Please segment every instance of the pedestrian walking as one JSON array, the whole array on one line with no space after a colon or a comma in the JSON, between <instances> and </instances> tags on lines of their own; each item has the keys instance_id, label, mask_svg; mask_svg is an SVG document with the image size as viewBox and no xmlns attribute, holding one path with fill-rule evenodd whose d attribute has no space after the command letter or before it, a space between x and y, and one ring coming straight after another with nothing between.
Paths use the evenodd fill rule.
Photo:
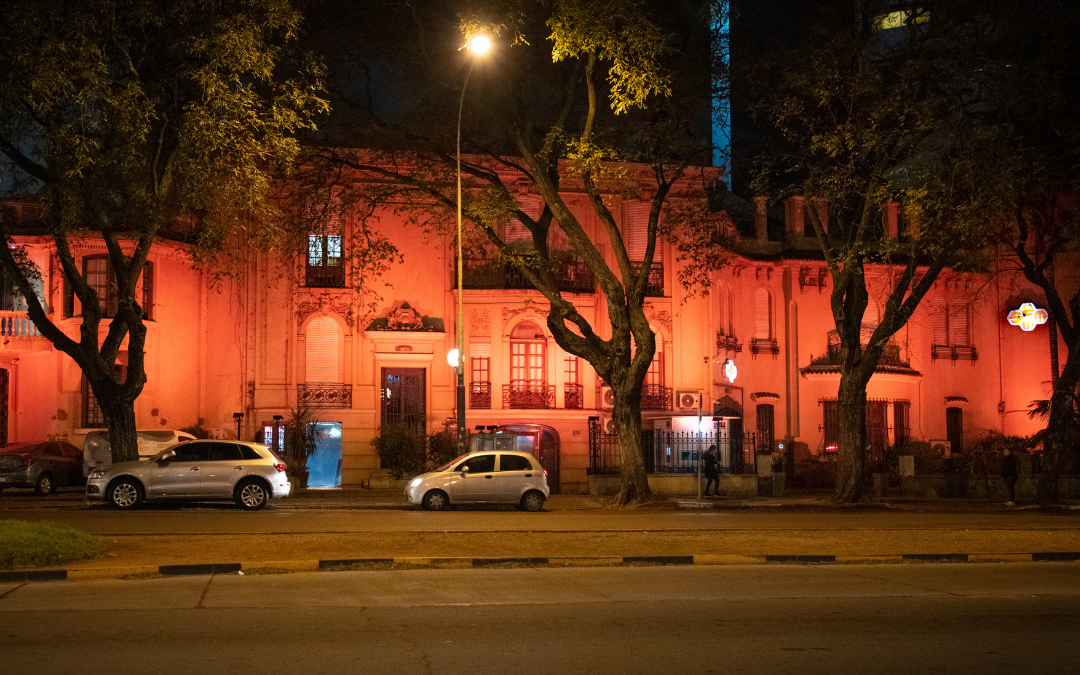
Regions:
<instances>
[{"instance_id":1,"label":"pedestrian walking","mask_svg":"<svg viewBox=\"0 0 1080 675\"><path fill-rule=\"evenodd\" d=\"M1001 475L1004 481L1009 494L1009 499L1005 505L1015 505L1015 486L1018 480L1017 459L1015 455L1007 448L1004 451L1004 457L1001 471Z\"/></svg>"},{"instance_id":2,"label":"pedestrian walking","mask_svg":"<svg viewBox=\"0 0 1080 675\"><path fill-rule=\"evenodd\" d=\"M704 474L707 480L704 495L709 496L709 491L711 485L715 493L711 496L719 496L719 478L717 452L717 445L710 445L703 457L704 469Z\"/></svg>"}]
</instances>

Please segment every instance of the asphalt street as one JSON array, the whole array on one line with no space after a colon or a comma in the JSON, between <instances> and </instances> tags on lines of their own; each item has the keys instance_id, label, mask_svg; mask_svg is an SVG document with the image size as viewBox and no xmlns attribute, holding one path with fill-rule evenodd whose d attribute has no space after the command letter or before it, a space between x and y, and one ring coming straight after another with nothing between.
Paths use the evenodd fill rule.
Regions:
<instances>
[{"instance_id":1,"label":"asphalt street","mask_svg":"<svg viewBox=\"0 0 1080 675\"><path fill-rule=\"evenodd\" d=\"M227 575L78 583L56 582L0 584L0 673L159 673L163 675L274 673L500 673L979 673L1076 673L1080 647L1074 637L1080 627L1080 566L1073 564L1026 564L563 568L341 572L263 576Z\"/></svg>"}]
</instances>

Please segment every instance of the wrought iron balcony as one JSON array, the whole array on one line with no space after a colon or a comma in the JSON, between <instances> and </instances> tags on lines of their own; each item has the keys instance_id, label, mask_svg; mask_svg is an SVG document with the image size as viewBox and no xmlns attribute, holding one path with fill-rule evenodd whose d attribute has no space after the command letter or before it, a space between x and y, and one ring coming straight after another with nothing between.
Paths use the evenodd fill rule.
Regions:
<instances>
[{"instance_id":1,"label":"wrought iron balcony","mask_svg":"<svg viewBox=\"0 0 1080 675\"><path fill-rule=\"evenodd\" d=\"M931 356L932 360L943 359L976 361L978 358L977 348L971 346L932 345L931 352Z\"/></svg>"},{"instance_id":2,"label":"wrought iron balcony","mask_svg":"<svg viewBox=\"0 0 1080 675\"><path fill-rule=\"evenodd\" d=\"M491 382L475 381L470 383L469 391L470 397L469 407L473 409L491 409Z\"/></svg>"},{"instance_id":3,"label":"wrought iron balcony","mask_svg":"<svg viewBox=\"0 0 1080 675\"><path fill-rule=\"evenodd\" d=\"M533 286L516 266L506 261L496 258L470 258L464 257L463 284L466 289L533 289ZM591 271L583 262L557 262L554 274L560 291L583 293L595 292L595 280ZM454 284L456 288L456 267Z\"/></svg>"},{"instance_id":4,"label":"wrought iron balcony","mask_svg":"<svg viewBox=\"0 0 1080 675\"><path fill-rule=\"evenodd\" d=\"M666 388L661 385L649 384L643 385L641 397L641 410L664 411L670 411L672 408L672 392L671 388Z\"/></svg>"},{"instance_id":5,"label":"wrought iron balcony","mask_svg":"<svg viewBox=\"0 0 1080 675\"><path fill-rule=\"evenodd\" d=\"M646 284L645 295L651 297L665 297L664 280L664 269L662 263L654 261L650 267L648 280ZM644 263L638 262L631 263L635 273L640 273Z\"/></svg>"},{"instance_id":6,"label":"wrought iron balcony","mask_svg":"<svg viewBox=\"0 0 1080 675\"><path fill-rule=\"evenodd\" d=\"M743 346L734 335L730 336L725 336L723 333L717 332L716 337L716 347L718 352L721 350L726 350L737 353L742 352Z\"/></svg>"},{"instance_id":7,"label":"wrought iron balcony","mask_svg":"<svg viewBox=\"0 0 1080 675\"><path fill-rule=\"evenodd\" d=\"M901 358L900 345L885 345L877 366L877 370L894 372L901 371L908 371L914 373L910 366L910 362ZM839 344L829 344L826 354L811 358L810 366L805 370L812 370L817 372L828 371L833 371L837 372L841 363L841 352Z\"/></svg>"},{"instance_id":8,"label":"wrought iron balcony","mask_svg":"<svg viewBox=\"0 0 1080 675\"><path fill-rule=\"evenodd\" d=\"M555 385L549 385L542 381L516 380L503 387L503 407L513 409L550 409L555 407Z\"/></svg>"},{"instance_id":9,"label":"wrought iron balcony","mask_svg":"<svg viewBox=\"0 0 1080 675\"><path fill-rule=\"evenodd\" d=\"M760 353L770 353L774 355L779 355L779 350L778 343L776 338L752 338L750 342L750 350L751 354L756 355Z\"/></svg>"},{"instance_id":10,"label":"wrought iron balcony","mask_svg":"<svg viewBox=\"0 0 1080 675\"><path fill-rule=\"evenodd\" d=\"M583 385L575 383L564 383L564 408L569 409L583 409Z\"/></svg>"},{"instance_id":11,"label":"wrought iron balcony","mask_svg":"<svg viewBox=\"0 0 1080 675\"><path fill-rule=\"evenodd\" d=\"M348 384L334 383L309 383L297 385L297 407L303 406L311 408L352 408L352 386Z\"/></svg>"},{"instance_id":12,"label":"wrought iron balcony","mask_svg":"<svg viewBox=\"0 0 1080 675\"><path fill-rule=\"evenodd\" d=\"M305 283L306 287L325 288L341 288L345 287L345 267L341 264L334 265L310 265L306 266Z\"/></svg>"}]
</instances>

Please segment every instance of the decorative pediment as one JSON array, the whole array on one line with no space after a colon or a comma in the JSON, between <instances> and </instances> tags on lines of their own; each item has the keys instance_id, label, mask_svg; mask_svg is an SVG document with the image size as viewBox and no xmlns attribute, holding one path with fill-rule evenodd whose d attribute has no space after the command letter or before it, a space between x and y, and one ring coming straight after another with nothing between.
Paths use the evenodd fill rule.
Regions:
<instances>
[{"instance_id":1,"label":"decorative pediment","mask_svg":"<svg viewBox=\"0 0 1080 675\"><path fill-rule=\"evenodd\" d=\"M389 311L385 317L375 318L368 327L367 331L423 332L444 332L443 320L423 316L407 302L403 302L401 305Z\"/></svg>"},{"instance_id":2,"label":"decorative pediment","mask_svg":"<svg viewBox=\"0 0 1080 675\"><path fill-rule=\"evenodd\" d=\"M319 313L335 313L341 316L350 327L355 327L356 316L349 297L342 295L315 294L303 296L298 302L296 312L298 320L301 324L314 314Z\"/></svg>"}]
</instances>

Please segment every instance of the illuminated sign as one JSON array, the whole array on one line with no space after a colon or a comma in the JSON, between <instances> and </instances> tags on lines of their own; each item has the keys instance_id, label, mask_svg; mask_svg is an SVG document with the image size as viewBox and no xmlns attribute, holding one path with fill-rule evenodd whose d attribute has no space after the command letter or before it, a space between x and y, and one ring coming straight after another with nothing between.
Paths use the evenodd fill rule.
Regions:
<instances>
[{"instance_id":1,"label":"illuminated sign","mask_svg":"<svg viewBox=\"0 0 1080 675\"><path fill-rule=\"evenodd\" d=\"M724 374L730 382L734 382L737 376L737 369L734 363L731 359L728 359L724 366Z\"/></svg>"},{"instance_id":2,"label":"illuminated sign","mask_svg":"<svg viewBox=\"0 0 1080 675\"><path fill-rule=\"evenodd\" d=\"M1047 310L1035 307L1033 303L1025 302L1020 305L1019 309L1010 311L1007 317L1008 322L1012 325L1018 326L1025 331L1033 331L1037 325L1045 324L1048 319L1048 314Z\"/></svg>"}]
</instances>

